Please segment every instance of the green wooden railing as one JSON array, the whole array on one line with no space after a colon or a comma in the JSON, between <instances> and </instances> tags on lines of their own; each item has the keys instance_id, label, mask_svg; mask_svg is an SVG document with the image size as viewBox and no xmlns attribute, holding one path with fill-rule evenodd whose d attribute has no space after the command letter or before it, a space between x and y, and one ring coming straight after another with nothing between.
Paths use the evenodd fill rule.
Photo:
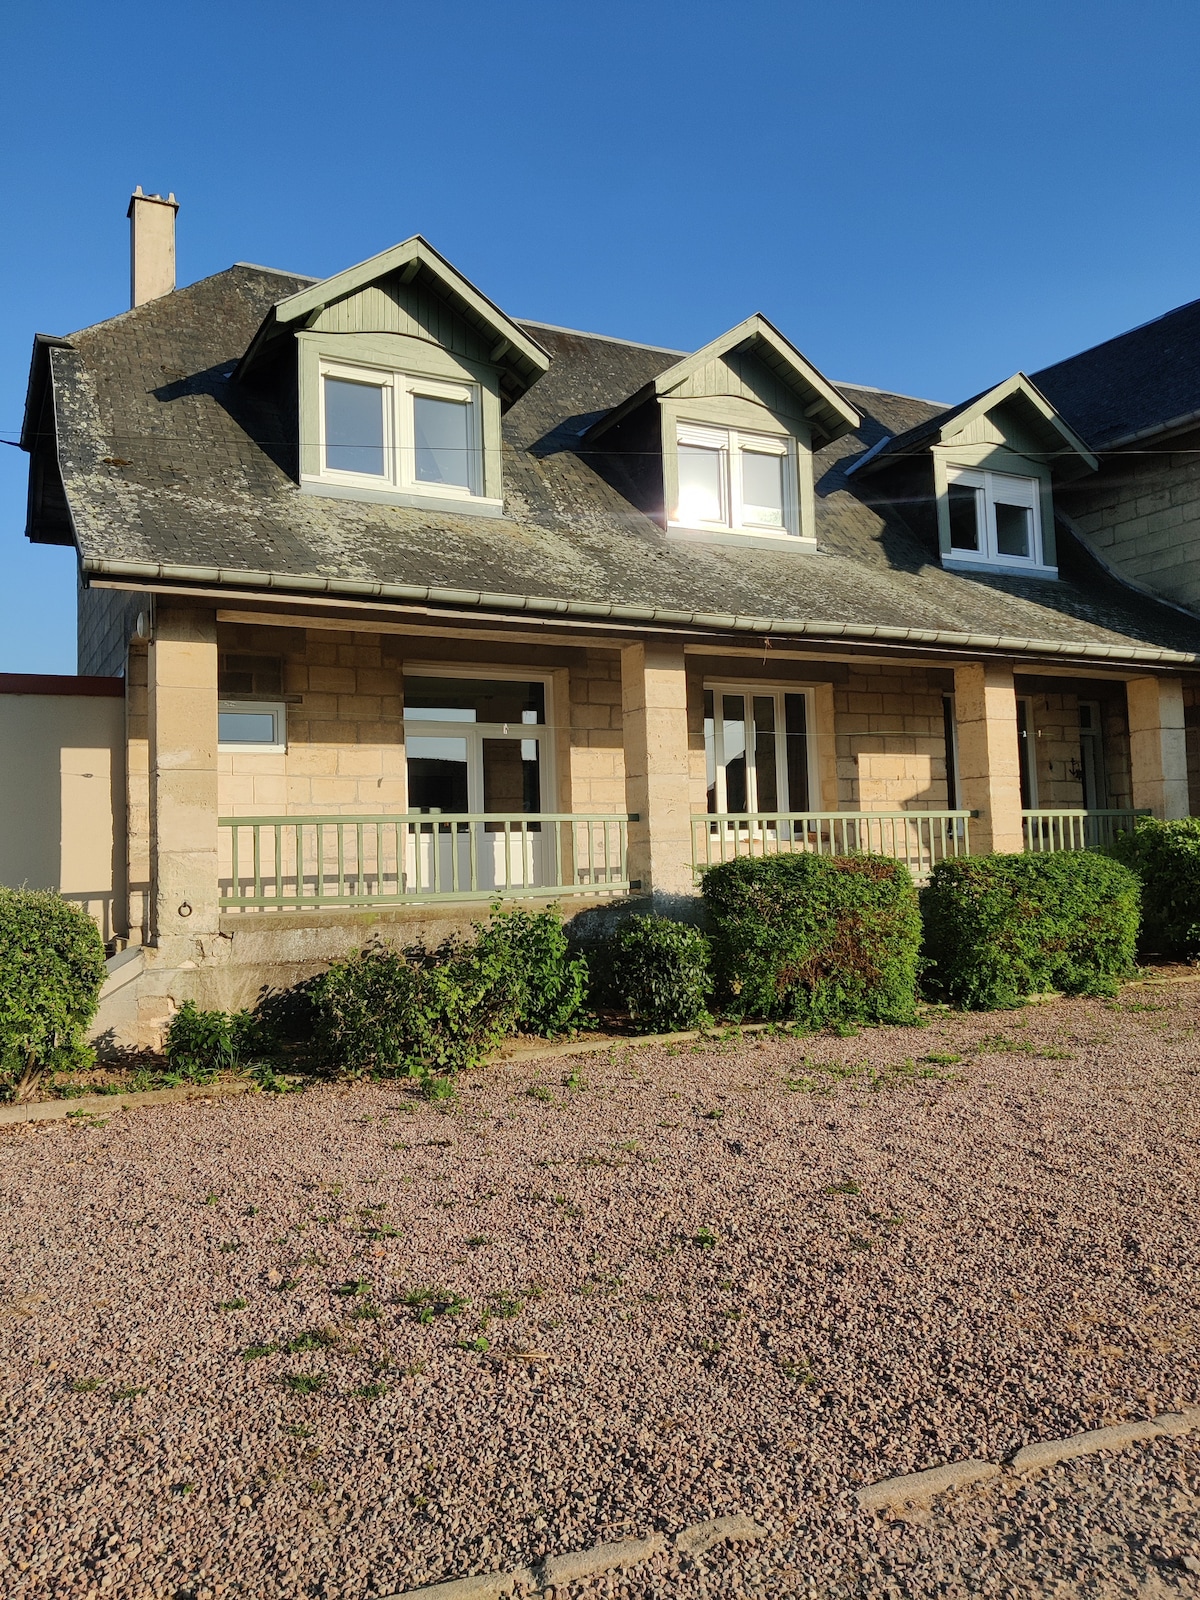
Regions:
<instances>
[{"instance_id":1,"label":"green wooden railing","mask_svg":"<svg viewBox=\"0 0 1200 1600\"><path fill-rule=\"evenodd\" d=\"M561 894L613 894L628 891L627 856L629 814L438 814L363 816L221 817L220 906L230 909L288 909Z\"/></svg>"},{"instance_id":2,"label":"green wooden railing","mask_svg":"<svg viewBox=\"0 0 1200 1600\"><path fill-rule=\"evenodd\" d=\"M924 879L940 860L970 854L970 812L965 810L893 812L828 812L694 815L692 819L693 866L697 876L712 865L738 857L803 852L834 856L866 851L887 855L906 863L917 879Z\"/></svg>"},{"instance_id":3,"label":"green wooden railing","mask_svg":"<svg viewBox=\"0 0 1200 1600\"><path fill-rule=\"evenodd\" d=\"M1148 810L1119 809L1089 810L1081 808L1051 809L1023 809L1022 816L1025 851L1032 853L1042 853L1092 849L1108 844L1119 832L1132 832L1139 817L1152 815Z\"/></svg>"}]
</instances>

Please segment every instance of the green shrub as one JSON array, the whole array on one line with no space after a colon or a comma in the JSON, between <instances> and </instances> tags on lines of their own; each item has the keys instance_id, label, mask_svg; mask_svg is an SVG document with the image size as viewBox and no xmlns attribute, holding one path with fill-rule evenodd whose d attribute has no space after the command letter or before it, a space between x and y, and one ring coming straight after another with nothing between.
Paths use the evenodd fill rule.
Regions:
<instances>
[{"instance_id":1,"label":"green shrub","mask_svg":"<svg viewBox=\"0 0 1200 1600\"><path fill-rule=\"evenodd\" d=\"M85 1068L94 1058L86 1040L106 974L104 945L94 922L85 912L53 892L0 888L0 1092L17 1097L29 1093L45 1072Z\"/></svg>"},{"instance_id":2,"label":"green shrub","mask_svg":"<svg viewBox=\"0 0 1200 1600\"><path fill-rule=\"evenodd\" d=\"M204 1081L219 1072L233 1070L254 1055L260 1046L258 1021L252 1012L242 1011L230 1014L217 1010L200 1010L190 999L183 1002L168 1026L164 1051L172 1070L193 1081Z\"/></svg>"},{"instance_id":3,"label":"green shrub","mask_svg":"<svg viewBox=\"0 0 1200 1600\"><path fill-rule=\"evenodd\" d=\"M1139 921L1139 884L1134 874L1117 862L1090 851L1037 855L1003 854L946 861L936 867L921 899L928 967L926 986L931 993L962 1009L1005 1009L1020 1006L1029 995L1055 990L1070 994L1111 994L1132 971Z\"/></svg>"},{"instance_id":4,"label":"green shrub","mask_svg":"<svg viewBox=\"0 0 1200 1600\"><path fill-rule=\"evenodd\" d=\"M1142 917L1141 943L1143 950L1177 958L1188 958L1200 953L1200 818L1165 821L1140 818L1133 833L1120 834L1104 852L1133 871L1142 884Z\"/></svg>"},{"instance_id":5,"label":"green shrub","mask_svg":"<svg viewBox=\"0 0 1200 1600\"><path fill-rule=\"evenodd\" d=\"M503 982L511 987L517 1010L515 1027L522 1032L549 1036L564 1033L583 1023L588 985L588 964L583 956L571 956L560 916L553 910L533 912L521 909L494 912L490 925L480 931L476 945L477 957L495 961L504 972Z\"/></svg>"},{"instance_id":6,"label":"green shrub","mask_svg":"<svg viewBox=\"0 0 1200 1600\"><path fill-rule=\"evenodd\" d=\"M605 996L628 1013L632 1020L648 1032L684 1031L703 1027L710 1021L708 1002L712 989L708 940L697 928L659 916L641 915L633 917L605 941L601 961Z\"/></svg>"},{"instance_id":7,"label":"green shrub","mask_svg":"<svg viewBox=\"0 0 1200 1600\"><path fill-rule=\"evenodd\" d=\"M374 945L332 966L313 983L310 992L314 1027L312 1045L317 1061L344 1074L393 1073L418 1077L464 1069L477 1064L516 1024L522 1000L506 982L505 960L499 949L449 943L432 952L415 950L402 953Z\"/></svg>"},{"instance_id":8,"label":"green shrub","mask_svg":"<svg viewBox=\"0 0 1200 1600\"><path fill-rule=\"evenodd\" d=\"M722 1000L741 1016L792 1020L815 1026L846 1022L906 1023L914 1020L921 931L917 899L907 868L889 857L864 854L836 857L799 853L733 860L707 870L701 891L714 925L714 952Z\"/></svg>"}]
</instances>

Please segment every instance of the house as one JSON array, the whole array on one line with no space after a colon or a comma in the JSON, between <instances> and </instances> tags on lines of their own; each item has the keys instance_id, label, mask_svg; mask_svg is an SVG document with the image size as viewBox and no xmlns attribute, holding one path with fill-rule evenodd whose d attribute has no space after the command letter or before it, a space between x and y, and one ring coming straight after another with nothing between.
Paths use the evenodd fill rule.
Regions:
<instances>
[{"instance_id":1,"label":"house","mask_svg":"<svg viewBox=\"0 0 1200 1600\"><path fill-rule=\"evenodd\" d=\"M745 851L885 849L923 873L946 854L1092 845L1143 811L1174 818L1191 812L1183 709L1200 679L1200 620L1100 531L1125 468L1110 454L1123 426L1070 362L950 406L828 379L761 313L685 353L513 318L419 236L321 281L243 263L180 290L174 287L175 201L136 193L131 201L133 308L76 335L35 340L23 441L31 459L28 537L74 548L79 568L79 673L123 680L125 949L108 1016L117 1038L148 1041L184 995L228 1006L318 967L387 924L435 933L504 895L592 907L635 899L688 911L703 866Z\"/></svg>"}]
</instances>

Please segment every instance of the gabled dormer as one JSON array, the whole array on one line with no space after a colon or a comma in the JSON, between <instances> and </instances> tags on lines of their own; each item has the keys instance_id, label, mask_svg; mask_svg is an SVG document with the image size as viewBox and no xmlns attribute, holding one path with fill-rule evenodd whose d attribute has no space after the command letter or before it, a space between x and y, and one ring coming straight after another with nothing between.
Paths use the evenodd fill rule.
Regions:
<instances>
[{"instance_id":1,"label":"gabled dormer","mask_svg":"<svg viewBox=\"0 0 1200 1600\"><path fill-rule=\"evenodd\" d=\"M587 430L583 448L630 492L643 509L660 519L668 537L724 544L816 549L812 453L857 426L860 419L853 407L762 315L756 314L693 354L674 364Z\"/></svg>"},{"instance_id":2,"label":"gabled dormer","mask_svg":"<svg viewBox=\"0 0 1200 1600\"><path fill-rule=\"evenodd\" d=\"M503 503L500 421L503 412L550 366L547 353L419 236L276 303L238 367L238 378L249 383L264 369L296 373L299 488L312 494L482 515L500 515Z\"/></svg>"},{"instance_id":3,"label":"gabled dormer","mask_svg":"<svg viewBox=\"0 0 1200 1600\"><path fill-rule=\"evenodd\" d=\"M992 389L875 448L859 465L866 475L899 470L903 464L930 458L941 564L949 570L1001 573L1051 579L1057 578L1053 485L1097 469L1097 459L1024 373L1018 373Z\"/></svg>"}]
</instances>

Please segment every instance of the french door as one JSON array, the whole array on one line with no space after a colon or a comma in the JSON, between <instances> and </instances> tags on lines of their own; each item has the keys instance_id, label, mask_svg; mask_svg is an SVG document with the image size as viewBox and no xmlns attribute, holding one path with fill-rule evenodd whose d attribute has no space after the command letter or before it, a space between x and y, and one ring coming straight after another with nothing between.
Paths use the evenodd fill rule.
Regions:
<instances>
[{"instance_id":1,"label":"french door","mask_svg":"<svg viewBox=\"0 0 1200 1600\"><path fill-rule=\"evenodd\" d=\"M809 810L813 793L810 691L730 684L713 684L704 692L704 725L707 774L707 808L710 814L725 817L763 818L756 826L775 827L765 819Z\"/></svg>"},{"instance_id":2,"label":"french door","mask_svg":"<svg viewBox=\"0 0 1200 1600\"><path fill-rule=\"evenodd\" d=\"M539 822L520 820L542 812L548 751L545 680L436 676L406 668L404 720L409 810L431 819L412 834L408 870L421 884L484 890L534 886L549 880L542 857L544 842ZM438 817L459 818L465 814L483 815L483 822L438 821Z\"/></svg>"}]
</instances>

